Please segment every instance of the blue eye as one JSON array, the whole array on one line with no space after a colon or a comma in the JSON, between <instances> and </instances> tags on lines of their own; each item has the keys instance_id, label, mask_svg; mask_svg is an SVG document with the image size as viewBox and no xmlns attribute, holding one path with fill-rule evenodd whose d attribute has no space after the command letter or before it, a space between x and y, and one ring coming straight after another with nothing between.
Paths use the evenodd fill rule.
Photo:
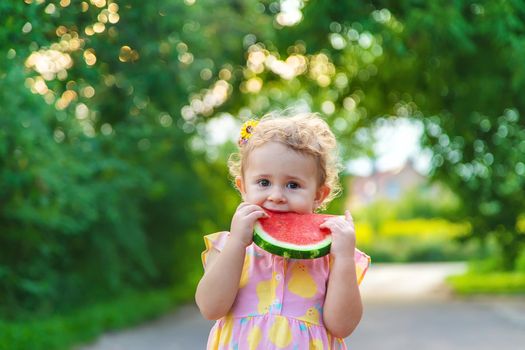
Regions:
<instances>
[{"instance_id":1,"label":"blue eye","mask_svg":"<svg viewBox=\"0 0 525 350\"><path fill-rule=\"evenodd\" d=\"M270 185L270 182L266 179L261 179L256 182L261 186L266 187Z\"/></svg>"},{"instance_id":2,"label":"blue eye","mask_svg":"<svg viewBox=\"0 0 525 350\"><path fill-rule=\"evenodd\" d=\"M299 184L298 184L295 182L289 182L287 185L288 188L292 189L296 189L300 187Z\"/></svg>"}]
</instances>

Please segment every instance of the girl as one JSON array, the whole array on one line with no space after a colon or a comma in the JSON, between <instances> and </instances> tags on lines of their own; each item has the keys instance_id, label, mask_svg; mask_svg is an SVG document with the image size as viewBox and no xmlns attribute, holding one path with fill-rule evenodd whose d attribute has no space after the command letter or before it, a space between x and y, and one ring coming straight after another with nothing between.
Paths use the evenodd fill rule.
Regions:
<instances>
[{"instance_id":1,"label":"girl","mask_svg":"<svg viewBox=\"0 0 525 350\"><path fill-rule=\"evenodd\" d=\"M205 236L206 249L202 255L205 272L197 287L196 302L204 318L217 320L210 333L207 349L219 350L234 349L244 350L295 349L347 349L342 339L351 334L361 319L362 305L358 286L369 264L370 258L355 248L354 224L348 211L342 216L329 218L321 226L331 231L333 241L329 255L315 259L292 259L273 255L261 249L252 242L254 222L267 215L264 209L284 212L311 213L325 206L340 190L338 183L338 164L336 154L336 139L326 123L315 115L303 114L290 117L265 117L260 122L250 121L243 126L238 152L230 158L229 167L243 200L232 218L230 232L221 232Z\"/></svg>"}]
</instances>

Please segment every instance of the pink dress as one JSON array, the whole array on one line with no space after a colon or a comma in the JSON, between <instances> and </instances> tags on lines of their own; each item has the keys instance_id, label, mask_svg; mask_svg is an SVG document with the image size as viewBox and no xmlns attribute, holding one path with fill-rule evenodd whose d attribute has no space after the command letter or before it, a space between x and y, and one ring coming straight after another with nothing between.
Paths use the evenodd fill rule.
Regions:
<instances>
[{"instance_id":1,"label":"pink dress","mask_svg":"<svg viewBox=\"0 0 525 350\"><path fill-rule=\"evenodd\" d=\"M268 253L252 243L247 249L238 292L233 306L228 315L216 321L210 333L207 346L208 350L261 350L282 349L286 350L321 349L346 349L343 339L334 337L329 334L323 324L322 312L330 268L329 255L315 259L290 259ZM204 237L206 249L201 255L205 267L208 254L213 247L221 252L229 236L229 232L219 232ZM355 257L358 281L360 283L370 263L370 257L356 249Z\"/></svg>"}]
</instances>

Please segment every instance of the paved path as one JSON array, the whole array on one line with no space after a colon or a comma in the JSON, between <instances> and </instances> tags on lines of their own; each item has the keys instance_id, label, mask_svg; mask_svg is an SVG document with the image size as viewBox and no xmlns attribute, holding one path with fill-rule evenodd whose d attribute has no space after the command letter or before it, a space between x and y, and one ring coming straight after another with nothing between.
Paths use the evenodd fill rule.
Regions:
<instances>
[{"instance_id":1,"label":"paved path","mask_svg":"<svg viewBox=\"0 0 525 350\"><path fill-rule=\"evenodd\" d=\"M521 350L525 349L525 299L520 300L480 301L434 301L387 304L376 303L365 305L365 313L362 321L355 332L347 341L349 348L353 350Z\"/></svg>"},{"instance_id":2,"label":"paved path","mask_svg":"<svg viewBox=\"0 0 525 350\"><path fill-rule=\"evenodd\" d=\"M365 314L358 328L347 341L349 348L353 350L523 350L525 342L525 298L497 299L452 299L443 284L443 278L447 275L464 271L464 264L432 264L386 265L376 264L371 268L362 285L361 289L365 306ZM105 335L92 345L76 348L80 350L194 350L205 349L207 335L212 323L204 320L193 305L189 305L181 308L176 312L158 320L136 328L116 333Z\"/></svg>"}]
</instances>

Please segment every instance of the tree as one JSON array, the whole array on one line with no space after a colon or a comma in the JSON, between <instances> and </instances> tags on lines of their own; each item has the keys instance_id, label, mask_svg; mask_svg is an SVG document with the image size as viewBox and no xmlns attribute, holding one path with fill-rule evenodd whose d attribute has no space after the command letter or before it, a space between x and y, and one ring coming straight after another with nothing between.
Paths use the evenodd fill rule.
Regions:
<instances>
[{"instance_id":1,"label":"tree","mask_svg":"<svg viewBox=\"0 0 525 350\"><path fill-rule=\"evenodd\" d=\"M198 94L210 96L200 104L209 114L230 90L228 79L236 74L232 66L241 59L243 30L254 17L255 9L225 2L213 12L207 11L215 2L186 3L179 1L128 1L124 3L102 0L79 2L27 1L1 4L3 26L0 32L0 44L9 60L0 60L1 89L0 176L2 180L0 216L0 264L2 311L3 316L20 317L24 310L50 312L65 310L130 289L141 289L185 283L189 273L186 261L197 261L202 245L193 243L193 237L209 230L227 226L227 218L224 211L231 207L223 201L233 193L227 181L213 182L215 176L224 176L224 171L208 164L204 154L193 151L190 145L196 129L190 114L180 112ZM220 24L225 17L238 19L229 27ZM225 41L213 40L218 35Z\"/></svg>"},{"instance_id":2,"label":"tree","mask_svg":"<svg viewBox=\"0 0 525 350\"><path fill-rule=\"evenodd\" d=\"M236 113L245 117L256 116L276 107L300 101L299 107L323 112L341 138L346 158L369 150L366 145L367 131L379 118L411 117L422 120L426 130L422 141L434 154L431 175L449 186L462 199L462 215L471 222L473 229L470 238L495 238L500 246L503 266L510 270L525 245L525 232L519 232L518 217L525 212L525 202L520 199L525 184L524 141L524 101L521 97L525 82L524 56L525 44L525 1L491 1L419 2L407 1L318 1L305 3L302 22L290 27L276 25L278 33L271 37L261 37L247 48L247 63L244 69L245 80L238 85L245 94Z\"/></svg>"},{"instance_id":3,"label":"tree","mask_svg":"<svg viewBox=\"0 0 525 350\"><path fill-rule=\"evenodd\" d=\"M463 215L473 223L472 238L497 237L508 269L524 246L524 233L517 230L517 219L525 210L520 195L524 187L525 166L521 154L525 151L522 90L525 81L523 24L525 9L524 1L456 1L452 3L424 3L413 1L315 1L300 3L303 21L291 22L276 1L129 1L93 0L81 2L28 0L1 4L0 46L8 59L0 59L0 199L0 292L5 303L3 314L18 315L19 309L51 311L74 306L77 302L107 297L123 289L165 286L187 277L186 271L177 270L202 248L195 242L201 232L226 227L235 199L223 167L209 158L206 123L225 112L239 119L259 116L272 109L292 107L322 112L339 136L344 158L370 153L369 130L381 118L412 117L422 119L426 128L424 142L434 153L432 176L447 183L462 200ZM86 298L83 292L97 286Z\"/></svg>"},{"instance_id":4,"label":"tree","mask_svg":"<svg viewBox=\"0 0 525 350\"><path fill-rule=\"evenodd\" d=\"M518 217L525 212L525 203L518 198L525 185L525 165L521 156L525 145L524 119L525 105L521 95L525 81L525 71L521 68L525 39L522 23L525 15L525 2L488 1L484 2L460 1L448 4L429 3L415 8L408 1L398 8L392 8L393 16L404 24L404 31L397 45L405 49L409 57L415 57L412 74L404 70L397 75L397 79L408 76L413 86L403 91L411 96L414 103L413 114L422 118L426 126L424 142L434 152L432 177L444 181L461 199L464 216L473 224L472 237L484 239L491 236L495 237L501 249L501 257L505 268L512 269L519 254L525 246L525 233L518 231Z\"/></svg>"}]
</instances>

